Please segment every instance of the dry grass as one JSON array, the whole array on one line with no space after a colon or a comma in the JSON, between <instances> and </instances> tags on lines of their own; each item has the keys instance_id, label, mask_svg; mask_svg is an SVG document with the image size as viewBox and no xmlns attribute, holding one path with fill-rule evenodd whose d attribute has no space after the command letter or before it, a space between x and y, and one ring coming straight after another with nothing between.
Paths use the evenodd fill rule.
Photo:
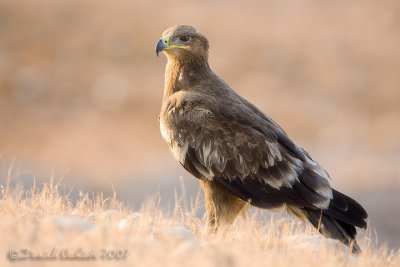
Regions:
<instances>
[{"instance_id":1,"label":"dry grass","mask_svg":"<svg viewBox=\"0 0 400 267\"><path fill-rule=\"evenodd\" d=\"M359 240L364 252L360 257L350 255L348 249L334 241L320 237L313 229L287 217L265 219L264 213L253 213L237 222L234 227L220 234L208 234L204 228L204 222L196 216L199 200L188 209L183 208L188 203L182 203L178 197L174 210L168 213L163 212L159 207L159 198L147 201L139 211L133 211L118 200L116 194L107 198L100 194L88 193L81 193L78 200L73 201L61 183L61 179L57 182L45 183L39 187L35 185L29 189L24 189L20 186L10 186L12 175L10 170L7 182L1 186L0 212L2 217L0 227L2 235L0 265L4 266L16 264L6 257L11 248L21 254L23 249L30 249L34 254L55 251L56 260L23 260L28 266L69 265L72 260L61 260L59 254L67 248L70 256L79 249L85 253L93 253L96 259L78 261L82 264L92 266L103 265L128 266L295 266L400 266L400 252L393 252L384 247L375 248L369 234ZM119 250L121 259L116 261L111 255L113 250ZM108 255L112 259L102 259L100 255ZM104 249L111 254L103 253Z\"/></svg>"}]
</instances>

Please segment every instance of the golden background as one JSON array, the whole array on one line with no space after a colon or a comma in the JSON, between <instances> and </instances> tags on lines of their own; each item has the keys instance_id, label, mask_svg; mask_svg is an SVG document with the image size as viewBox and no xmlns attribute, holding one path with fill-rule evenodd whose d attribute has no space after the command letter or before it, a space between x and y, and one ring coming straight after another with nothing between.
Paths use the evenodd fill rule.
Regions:
<instances>
[{"instance_id":1,"label":"golden background","mask_svg":"<svg viewBox=\"0 0 400 267\"><path fill-rule=\"evenodd\" d=\"M190 24L201 30L210 40L210 64L213 70L243 96L255 104L280 124L297 144L303 147L327 169L333 179L332 185L359 200L369 212L371 225L376 231L380 242L388 241L391 247L400 247L400 79L400 1L178 1L153 1L1 0L0 5L0 123L1 183L14 159L19 181L26 185L64 175L63 182L75 190L110 191L114 188L121 198L137 208L148 195L160 191L165 208L173 201L175 188L179 191L181 177L193 199L198 190L197 183L171 156L159 133L157 120L162 98L165 57L156 58L154 47L163 30L175 24Z\"/></svg>"}]
</instances>

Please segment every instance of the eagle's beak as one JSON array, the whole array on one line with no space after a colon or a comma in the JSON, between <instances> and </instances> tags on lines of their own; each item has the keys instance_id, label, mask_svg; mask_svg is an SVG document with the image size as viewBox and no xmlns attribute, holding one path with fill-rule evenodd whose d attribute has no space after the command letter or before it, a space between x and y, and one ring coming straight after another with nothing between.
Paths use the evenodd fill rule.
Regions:
<instances>
[{"instance_id":1,"label":"eagle's beak","mask_svg":"<svg viewBox=\"0 0 400 267\"><path fill-rule=\"evenodd\" d=\"M169 40L169 37L164 37L159 40L156 46L156 55L158 56L161 51L167 50L171 50L179 48L182 49L189 49L189 46L187 46L179 44L171 44Z\"/></svg>"},{"instance_id":2,"label":"eagle's beak","mask_svg":"<svg viewBox=\"0 0 400 267\"><path fill-rule=\"evenodd\" d=\"M168 44L166 43L168 43L166 39L163 38L159 40L156 46L156 55L158 56L160 52L167 48L168 46Z\"/></svg>"}]
</instances>

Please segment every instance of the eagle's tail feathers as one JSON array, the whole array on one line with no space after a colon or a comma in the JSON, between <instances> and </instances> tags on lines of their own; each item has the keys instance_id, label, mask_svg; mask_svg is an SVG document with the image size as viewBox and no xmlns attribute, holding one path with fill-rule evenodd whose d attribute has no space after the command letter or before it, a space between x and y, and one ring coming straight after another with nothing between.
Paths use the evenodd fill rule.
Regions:
<instances>
[{"instance_id":1,"label":"eagle's tail feathers","mask_svg":"<svg viewBox=\"0 0 400 267\"><path fill-rule=\"evenodd\" d=\"M304 208L302 210L304 215L319 232L323 235L328 238L332 238L338 240L352 249L352 253L357 254L361 253L361 250L357 243L355 238L356 230L354 226L325 214L321 211Z\"/></svg>"},{"instance_id":2,"label":"eagle's tail feathers","mask_svg":"<svg viewBox=\"0 0 400 267\"><path fill-rule=\"evenodd\" d=\"M356 254L360 253L361 250L356 241L356 233L357 235L356 227L366 228L367 224L366 220L368 216L364 208L357 202L351 198L333 189L333 198L331 200L328 208L323 210L310 208L310 207L297 208L293 207L288 207L288 211L299 217L306 218L320 233L326 237L336 239L352 248L352 252Z\"/></svg>"}]
</instances>

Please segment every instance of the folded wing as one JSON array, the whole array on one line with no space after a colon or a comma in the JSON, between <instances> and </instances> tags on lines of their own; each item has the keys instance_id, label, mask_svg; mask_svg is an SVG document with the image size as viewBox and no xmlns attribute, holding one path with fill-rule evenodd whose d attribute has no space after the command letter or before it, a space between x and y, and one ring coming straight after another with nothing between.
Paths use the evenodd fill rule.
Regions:
<instances>
[{"instance_id":1,"label":"folded wing","mask_svg":"<svg viewBox=\"0 0 400 267\"><path fill-rule=\"evenodd\" d=\"M267 135L261 131L243 123L214 113L207 109L196 106L192 108L186 108L182 105L178 107L174 107L169 110L168 119L162 123L166 124L167 131L165 138L171 140L170 145L175 156L186 169L199 179L215 180L223 185L240 198L257 206L265 208L277 207L284 204L321 209L328 207L332 194L332 190L327 179L326 172L322 169L305 154L301 154L301 159L289 148L287 143L282 143L279 139L288 140L288 138L278 130L270 129ZM296 148L297 153L301 153L302 149ZM290 142L289 146L294 144Z\"/></svg>"}]
</instances>

